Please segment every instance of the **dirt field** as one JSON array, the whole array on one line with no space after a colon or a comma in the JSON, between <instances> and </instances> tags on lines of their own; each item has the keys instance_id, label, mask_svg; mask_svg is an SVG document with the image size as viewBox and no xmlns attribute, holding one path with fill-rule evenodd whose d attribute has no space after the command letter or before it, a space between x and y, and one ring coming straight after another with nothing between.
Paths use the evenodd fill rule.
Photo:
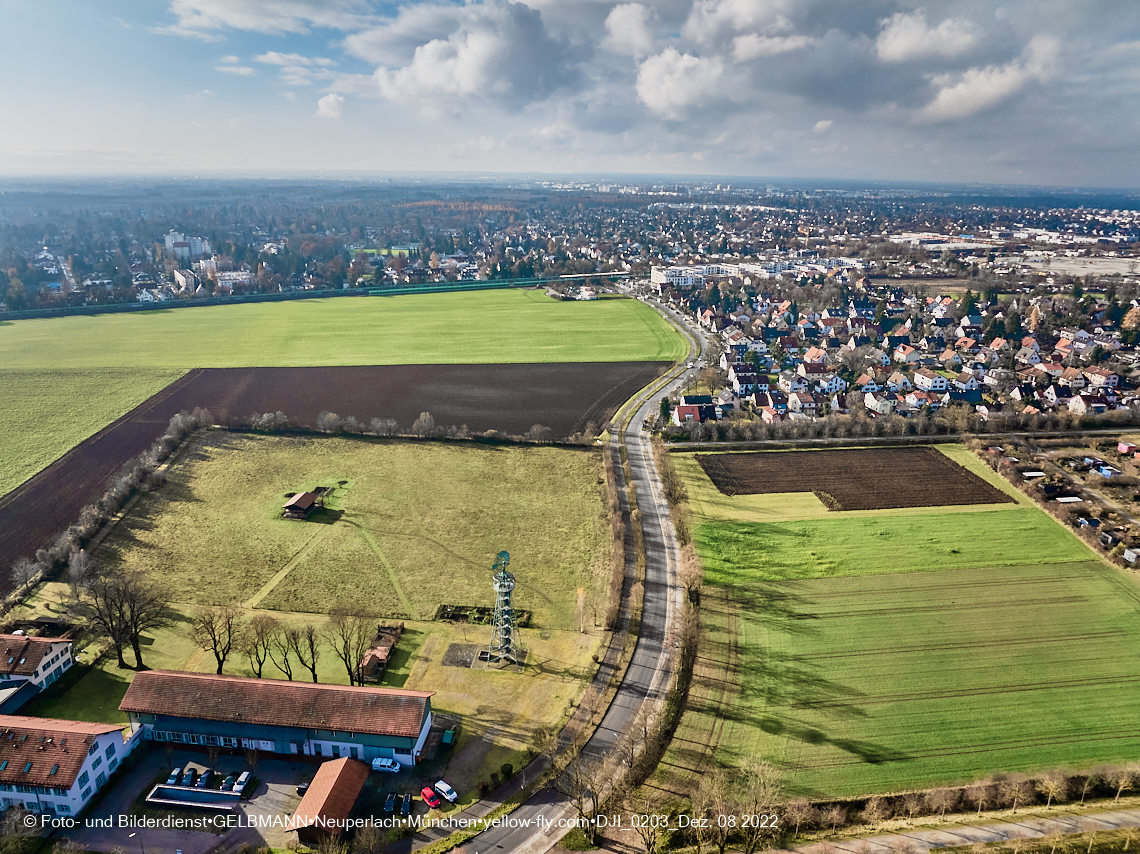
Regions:
<instances>
[{"instance_id":1,"label":"dirt field","mask_svg":"<svg viewBox=\"0 0 1140 854\"><path fill-rule=\"evenodd\" d=\"M216 416L243 417L253 412L284 411L293 423L311 425L322 409L367 421L374 417L395 418L406 431L422 411L430 411L438 425L467 425L472 433L494 429L509 433L523 433L539 422L559 438L583 429L589 421L603 425L622 402L669 367L667 362L478 365L416 365L357 367L206 369L191 372L80 445L0 500L0 566L8 567L20 557L29 556L75 521L81 508L96 498L125 462L147 449L164 431L172 415L202 405ZM10 579L0 577L0 593L10 589Z\"/></svg>"},{"instance_id":2,"label":"dirt field","mask_svg":"<svg viewBox=\"0 0 1140 854\"><path fill-rule=\"evenodd\" d=\"M1013 499L932 448L879 448L785 452L697 455L696 460L718 489L725 495L743 495L812 492L831 510L862 510L951 505L1013 503Z\"/></svg>"}]
</instances>

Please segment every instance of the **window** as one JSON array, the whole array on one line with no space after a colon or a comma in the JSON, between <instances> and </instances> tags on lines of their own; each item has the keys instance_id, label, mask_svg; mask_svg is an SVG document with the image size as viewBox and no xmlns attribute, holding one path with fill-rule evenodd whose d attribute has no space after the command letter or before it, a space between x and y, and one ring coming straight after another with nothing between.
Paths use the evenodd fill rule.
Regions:
<instances>
[{"instance_id":1,"label":"window","mask_svg":"<svg viewBox=\"0 0 1140 854\"><path fill-rule=\"evenodd\" d=\"M89 781L89 773L85 770L80 776L77 781L80 786L86 786Z\"/></svg>"},{"instance_id":2,"label":"window","mask_svg":"<svg viewBox=\"0 0 1140 854\"><path fill-rule=\"evenodd\" d=\"M87 787L89 788L84 788L81 794L81 797L83 801L87 800L91 794L91 788Z\"/></svg>"},{"instance_id":3,"label":"window","mask_svg":"<svg viewBox=\"0 0 1140 854\"><path fill-rule=\"evenodd\" d=\"M100 773L96 779L96 787L102 787L106 781L106 776L104 773Z\"/></svg>"},{"instance_id":4,"label":"window","mask_svg":"<svg viewBox=\"0 0 1140 854\"><path fill-rule=\"evenodd\" d=\"M29 772L33 765L33 763L32 762L28 762L23 769L23 773L25 773Z\"/></svg>"},{"instance_id":5,"label":"window","mask_svg":"<svg viewBox=\"0 0 1140 854\"><path fill-rule=\"evenodd\" d=\"M109 764L109 770L114 771L119 764L117 759L112 759Z\"/></svg>"},{"instance_id":6,"label":"window","mask_svg":"<svg viewBox=\"0 0 1140 854\"><path fill-rule=\"evenodd\" d=\"M112 742L107 748L105 752L105 756L109 759L115 755L116 749L116 745Z\"/></svg>"},{"instance_id":7,"label":"window","mask_svg":"<svg viewBox=\"0 0 1140 854\"><path fill-rule=\"evenodd\" d=\"M93 770L99 768L102 763L102 757L96 757L94 761L91 766Z\"/></svg>"},{"instance_id":8,"label":"window","mask_svg":"<svg viewBox=\"0 0 1140 854\"><path fill-rule=\"evenodd\" d=\"M88 752L88 756L94 754L97 749L97 743L92 743L92 744Z\"/></svg>"},{"instance_id":9,"label":"window","mask_svg":"<svg viewBox=\"0 0 1140 854\"><path fill-rule=\"evenodd\" d=\"M314 755L318 756L322 756L322 745L318 742L314 742L313 749Z\"/></svg>"},{"instance_id":10,"label":"window","mask_svg":"<svg viewBox=\"0 0 1140 854\"><path fill-rule=\"evenodd\" d=\"M3 760L0 764L0 771L2 771L6 769L8 765L8 760Z\"/></svg>"},{"instance_id":11,"label":"window","mask_svg":"<svg viewBox=\"0 0 1140 854\"><path fill-rule=\"evenodd\" d=\"M332 747L332 754L333 758L340 758L340 745L334 744Z\"/></svg>"},{"instance_id":12,"label":"window","mask_svg":"<svg viewBox=\"0 0 1140 854\"><path fill-rule=\"evenodd\" d=\"M360 759L359 752L359 748L356 746L350 746L350 754L353 759Z\"/></svg>"},{"instance_id":13,"label":"window","mask_svg":"<svg viewBox=\"0 0 1140 854\"><path fill-rule=\"evenodd\" d=\"M56 774L59 768L59 764L54 764L49 772L49 776L52 776Z\"/></svg>"},{"instance_id":14,"label":"window","mask_svg":"<svg viewBox=\"0 0 1140 854\"><path fill-rule=\"evenodd\" d=\"M70 814L71 810L70 805L66 803L60 803L57 807L58 812L65 815Z\"/></svg>"}]
</instances>

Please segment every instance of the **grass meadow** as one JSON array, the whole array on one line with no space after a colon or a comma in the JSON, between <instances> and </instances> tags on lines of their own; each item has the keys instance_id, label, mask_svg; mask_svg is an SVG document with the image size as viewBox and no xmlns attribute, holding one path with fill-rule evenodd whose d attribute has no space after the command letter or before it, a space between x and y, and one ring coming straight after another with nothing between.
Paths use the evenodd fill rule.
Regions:
<instances>
[{"instance_id":1,"label":"grass meadow","mask_svg":"<svg viewBox=\"0 0 1140 854\"><path fill-rule=\"evenodd\" d=\"M688 708L656 784L678 793L711 762L735 765L756 754L783 767L791 791L819 797L902 791L943 783L965 782L998 772L1090 767L1140 756L1140 735L1130 721L1140 701L1140 587L1034 506L1004 506L1000 508L821 514L807 504L803 518L772 521L765 509L699 501L705 486L694 475L695 466L678 466L686 475L696 512L694 537L707 574L702 606L704 634Z\"/></svg>"},{"instance_id":2,"label":"grass meadow","mask_svg":"<svg viewBox=\"0 0 1140 854\"><path fill-rule=\"evenodd\" d=\"M190 447L169 472L168 485L143 499L116 527L97 553L102 564L137 568L170 588L174 601L192 604L232 602L285 611L324 612L340 603L361 607L380 618L431 619L440 604L492 605L491 566L498 551L511 552L518 607L531 610L535 627L563 630L579 628L578 591L582 589L592 623L592 603L604 592L612 546L603 502L602 465L599 450L404 442L324 437L267 437L211 431ZM286 494L340 483L328 508L301 522L279 516Z\"/></svg>"},{"instance_id":3,"label":"grass meadow","mask_svg":"<svg viewBox=\"0 0 1140 854\"><path fill-rule=\"evenodd\" d=\"M181 376L185 372L174 368L157 369L140 365L136 367L0 368L0 497L21 484L71 449ZM41 354L40 366L54 365L50 351ZM0 343L4 340L6 329L0 329Z\"/></svg>"},{"instance_id":4,"label":"grass meadow","mask_svg":"<svg viewBox=\"0 0 1140 854\"><path fill-rule=\"evenodd\" d=\"M12 321L0 328L0 366L29 369L110 367L184 370L197 367L322 366L398 364L453 364L675 360L688 351L684 338L648 306L632 299L584 302L551 300L543 291L499 290L485 292L305 300L287 302L169 309L144 312Z\"/></svg>"}]
</instances>

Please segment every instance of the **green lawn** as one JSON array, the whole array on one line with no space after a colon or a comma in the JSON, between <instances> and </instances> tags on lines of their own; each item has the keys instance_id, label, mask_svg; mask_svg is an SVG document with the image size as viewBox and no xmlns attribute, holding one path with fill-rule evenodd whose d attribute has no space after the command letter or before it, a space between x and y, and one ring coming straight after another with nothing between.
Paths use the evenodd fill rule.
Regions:
<instances>
[{"instance_id":1,"label":"green lawn","mask_svg":"<svg viewBox=\"0 0 1140 854\"><path fill-rule=\"evenodd\" d=\"M831 513L830 518L778 523L706 522L699 524L694 535L710 581L726 584L795 579L921 572L951 568L1066 562L1088 559L1088 548L1035 507L1004 507L1000 509L946 514L928 507L924 515L849 517L844 513Z\"/></svg>"},{"instance_id":2,"label":"green lawn","mask_svg":"<svg viewBox=\"0 0 1140 854\"><path fill-rule=\"evenodd\" d=\"M593 449L427 444L336 438L256 437L213 431L170 470L168 486L142 500L110 536L96 557L105 564L137 567L170 587L175 601L187 603L240 602L272 609L318 612L348 602L382 617L430 620L440 604L492 605L491 566L498 551L509 550L517 583L515 605L533 611L534 625L554 629L576 629L579 587L590 604L604 593L611 547L602 498L600 451ZM343 482L328 509L304 522L279 517L285 494Z\"/></svg>"},{"instance_id":3,"label":"green lawn","mask_svg":"<svg viewBox=\"0 0 1140 854\"><path fill-rule=\"evenodd\" d=\"M689 705L657 785L680 792L714 762L734 765L756 754L783 767L791 791L819 797L856 795L970 781L996 772L1035 771L1056 767L1083 768L1140 756L1140 735L1131 722L1140 697L1140 588L1131 577L1093 557L1086 545L1036 507L928 508L853 514L822 512L812 503L765 506L714 497L688 460L678 466L695 498L695 543L706 568L702 652ZM975 470L980 466L960 448L947 448L948 455Z\"/></svg>"},{"instance_id":4,"label":"green lawn","mask_svg":"<svg viewBox=\"0 0 1140 854\"><path fill-rule=\"evenodd\" d=\"M899 576L815 579L791 583L738 585L731 591L741 613L739 691L728 713L718 758L731 764L757 753L786 769L794 790L815 795L851 795L974 780L996 771L1038 771L1057 767L1084 768L1140 756L1140 733L1134 725L1134 710L1140 706L1140 589L1113 569L1097 561L1078 563L955 570Z\"/></svg>"},{"instance_id":5,"label":"green lawn","mask_svg":"<svg viewBox=\"0 0 1140 854\"><path fill-rule=\"evenodd\" d=\"M283 303L185 308L132 313L12 321L0 328L0 364L10 368L163 368L402 364L503 363L674 360L688 352L684 338L649 307L636 300L555 301L540 291L503 290L487 292L304 300Z\"/></svg>"},{"instance_id":6,"label":"green lawn","mask_svg":"<svg viewBox=\"0 0 1140 854\"><path fill-rule=\"evenodd\" d=\"M73 447L135 407L182 375L182 370L170 368L156 369L142 365L131 368L90 368L81 364L70 368L45 367L56 364L50 351L40 354L40 368L0 368L0 497L60 457ZM0 329L0 343L5 340L8 327ZM89 364L97 362L97 353L92 352ZM11 359L4 359L0 364L11 365Z\"/></svg>"}]
</instances>

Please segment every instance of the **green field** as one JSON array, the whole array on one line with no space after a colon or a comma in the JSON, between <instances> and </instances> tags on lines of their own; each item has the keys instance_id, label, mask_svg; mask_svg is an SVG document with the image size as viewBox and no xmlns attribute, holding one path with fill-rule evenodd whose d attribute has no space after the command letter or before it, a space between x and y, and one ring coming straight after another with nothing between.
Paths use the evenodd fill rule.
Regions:
<instances>
[{"instance_id":1,"label":"green field","mask_svg":"<svg viewBox=\"0 0 1140 854\"><path fill-rule=\"evenodd\" d=\"M0 496L4 495L80 443L182 375L183 371L175 369L155 369L142 365L131 368L91 368L80 366L62 369L47 366L56 364L49 353L43 353L39 368L0 368ZM0 342L8 330L0 327ZM93 352L89 364L99 361Z\"/></svg>"},{"instance_id":2,"label":"green field","mask_svg":"<svg viewBox=\"0 0 1140 854\"><path fill-rule=\"evenodd\" d=\"M29 369L111 367L162 368L410 364L447 364L675 360L687 352L686 340L651 308L636 300L556 301L540 291L500 290L486 292L304 300L280 303L168 309L143 312L14 321L0 325L0 365Z\"/></svg>"},{"instance_id":3,"label":"green field","mask_svg":"<svg viewBox=\"0 0 1140 854\"><path fill-rule=\"evenodd\" d=\"M688 479L695 506L716 512L696 515L695 542L706 568L703 647L686 714L658 784L675 792L712 762L733 765L756 753L783 767L792 792L827 797L913 789L941 783L967 782L992 773L1087 767L1140 757L1140 734L1132 722L1140 697L1140 589L1131 578L1093 556L1087 547L1034 506L945 512L941 509L821 514L807 505L802 520L766 521L766 508L729 499L701 505L702 483L691 466L679 467Z\"/></svg>"},{"instance_id":4,"label":"green field","mask_svg":"<svg viewBox=\"0 0 1140 854\"><path fill-rule=\"evenodd\" d=\"M106 565L135 567L164 582L178 603L242 602L259 607L291 611L323 612L339 603L350 603L382 617L430 620L439 604L493 605L489 570L498 551L509 550L517 580L516 605L534 612L534 625L554 629L578 628L578 588L591 606L604 591L611 547L602 498L600 453L595 449L426 444L328 438L315 439L244 436L215 430L198 442L171 468L168 485L139 502L101 547L98 557ZM303 522L280 517L286 494L342 482L328 508Z\"/></svg>"}]
</instances>

